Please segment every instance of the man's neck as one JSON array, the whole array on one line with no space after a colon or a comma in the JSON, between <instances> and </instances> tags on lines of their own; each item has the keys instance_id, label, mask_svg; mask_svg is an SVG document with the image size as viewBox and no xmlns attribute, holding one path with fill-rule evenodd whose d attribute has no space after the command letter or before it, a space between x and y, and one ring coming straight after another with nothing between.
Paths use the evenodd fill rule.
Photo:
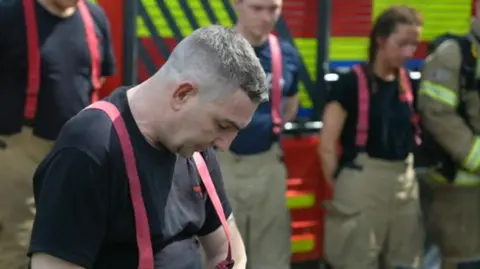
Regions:
<instances>
[{"instance_id":1,"label":"man's neck","mask_svg":"<svg viewBox=\"0 0 480 269\"><path fill-rule=\"evenodd\" d=\"M71 16L75 13L76 7L62 8L57 5L55 5L53 1L49 0L37 0L43 8L49 12L50 13L61 18L67 18Z\"/></svg>"},{"instance_id":2,"label":"man's neck","mask_svg":"<svg viewBox=\"0 0 480 269\"><path fill-rule=\"evenodd\" d=\"M241 34L245 39L247 39L252 46L259 46L265 44L268 38L268 35L260 36L256 36L252 34L252 33L248 31L240 24L240 23L236 25L237 32Z\"/></svg>"},{"instance_id":3,"label":"man's neck","mask_svg":"<svg viewBox=\"0 0 480 269\"><path fill-rule=\"evenodd\" d=\"M161 140L161 139L158 135L158 131L151 127L156 125L154 123L152 120L152 112L147 110L148 104L149 97L147 95L148 93L142 89L140 89L140 85L130 89L126 91L127 97L129 107L133 118L140 132L145 138L150 145L156 148L160 148L158 146ZM162 120L156 117L155 122Z\"/></svg>"}]
</instances>

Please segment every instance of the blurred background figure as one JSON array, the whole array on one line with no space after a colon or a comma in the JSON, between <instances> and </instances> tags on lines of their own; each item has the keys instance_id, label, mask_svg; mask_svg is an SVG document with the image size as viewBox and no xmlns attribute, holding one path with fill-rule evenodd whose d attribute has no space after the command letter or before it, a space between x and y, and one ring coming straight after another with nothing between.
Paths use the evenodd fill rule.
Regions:
<instances>
[{"instance_id":1,"label":"blurred background figure","mask_svg":"<svg viewBox=\"0 0 480 269\"><path fill-rule=\"evenodd\" d=\"M248 257L247 268L270 268L287 269L290 265L291 248L290 243L290 218L286 203L286 172L285 167L281 160L282 151L278 142L283 123L295 120L298 108L298 74L300 67L300 58L294 46L288 42L272 36L272 32L281 14L283 1L279 0L235 0L233 6L238 15L236 26L237 31L249 41L258 56L267 75L267 80L271 88L269 102L261 104L255 113L250 124L238 134L228 151L219 153L219 159L224 176L227 193L241 234L244 240Z\"/></svg>"},{"instance_id":2,"label":"blurred background figure","mask_svg":"<svg viewBox=\"0 0 480 269\"><path fill-rule=\"evenodd\" d=\"M97 99L105 77L113 75L115 71L115 63L110 36L110 27L108 19L102 8L96 4L81 0L20 0L18 1L0 1L0 35L2 39L0 44L0 142L0 220L3 227L0 240L0 268L26 268L26 260L25 253L30 231L31 211L27 205L32 206L31 180L36 167L50 150L62 127L70 118ZM14 262L9 256L17 257Z\"/></svg>"},{"instance_id":3,"label":"blurred background figure","mask_svg":"<svg viewBox=\"0 0 480 269\"><path fill-rule=\"evenodd\" d=\"M355 65L351 71L343 75L332 88L324 114L319 152L325 179L333 186L333 200L327 204L328 211L325 222L325 256L335 269L378 268L394 268L399 265L408 268L420 268L423 252L424 238L417 184L413 169L413 153L418 127L412 120L415 114L413 107L413 90L408 71L403 68L405 61L413 56L419 41L423 23L417 11L406 6L395 6L386 10L377 17L370 34L369 57L365 64ZM338 158L337 141L339 141L342 149L342 156Z\"/></svg>"}]
</instances>

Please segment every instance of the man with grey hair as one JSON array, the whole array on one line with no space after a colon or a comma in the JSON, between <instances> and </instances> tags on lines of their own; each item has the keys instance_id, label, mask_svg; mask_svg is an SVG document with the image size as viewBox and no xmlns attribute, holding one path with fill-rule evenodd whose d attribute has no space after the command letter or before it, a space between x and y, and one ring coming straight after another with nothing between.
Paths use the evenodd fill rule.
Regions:
<instances>
[{"instance_id":1,"label":"man with grey hair","mask_svg":"<svg viewBox=\"0 0 480 269\"><path fill-rule=\"evenodd\" d=\"M210 195L205 195L204 186L200 184L195 167L191 167L193 153L200 151L209 156L205 158L231 230L233 257L236 263L234 268L245 268L245 252L243 243L234 222L221 180L218 167L212 147L227 149L239 130L248 124L257 106L268 98L265 73L249 43L233 30L218 26L209 26L197 30L178 44L168 60L156 74L141 84L131 88L118 88L100 104L116 108L120 114L113 118L101 109L90 108L81 112L64 126L53 150L40 165L34 177L34 190L37 209L29 252L32 269L103 268L127 269L148 268L140 266L145 250L141 248L140 241L150 240L154 259L155 268L187 269L176 262L194 256L171 247L192 246L193 238L198 236L212 265L227 253L227 238L213 209ZM130 139L140 187L134 192L129 169L131 162L125 152L125 133ZM146 225L149 236L138 236L140 224L136 208L144 206ZM123 119L126 133L117 132L118 122ZM198 264L203 263L198 254Z\"/></svg>"}]
</instances>

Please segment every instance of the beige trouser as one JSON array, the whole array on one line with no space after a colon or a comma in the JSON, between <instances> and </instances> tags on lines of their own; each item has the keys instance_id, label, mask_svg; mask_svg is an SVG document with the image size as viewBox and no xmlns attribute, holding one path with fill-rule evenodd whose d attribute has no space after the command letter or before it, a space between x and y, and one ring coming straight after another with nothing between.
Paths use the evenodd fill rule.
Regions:
<instances>
[{"instance_id":1,"label":"beige trouser","mask_svg":"<svg viewBox=\"0 0 480 269\"><path fill-rule=\"evenodd\" d=\"M291 232L289 211L286 206L286 172L283 164L279 161L280 153L278 146L274 145L270 151L252 156L237 156L227 152L219 152L218 154L228 197L233 209L235 218L246 247L248 260L247 269L290 269L290 258L291 254L290 239Z\"/></svg>"},{"instance_id":2,"label":"beige trouser","mask_svg":"<svg viewBox=\"0 0 480 269\"><path fill-rule=\"evenodd\" d=\"M53 146L53 142L44 140L37 137L32 136L31 128L24 127L21 133L11 136L0 136L0 142L5 142L7 148L0 148L0 223L1 227L0 236L0 269L25 269L27 262L26 251L30 237L31 224L33 219L32 178L37 166Z\"/></svg>"},{"instance_id":3,"label":"beige trouser","mask_svg":"<svg viewBox=\"0 0 480 269\"><path fill-rule=\"evenodd\" d=\"M328 211L325 223L325 256L335 269L379 269L379 264L388 268L399 266L410 268L420 268L424 244L424 232L418 194L418 185L412 167L412 161L410 157L405 161L391 162L370 158L362 154L357 158L356 163L363 169L344 168L335 184L333 200L326 204Z\"/></svg>"},{"instance_id":4,"label":"beige trouser","mask_svg":"<svg viewBox=\"0 0 480 269\"><path fill-rule=\"evenodd\" d=\"M480 260L480 187L456 187L449 185L432 185L433 199L430 209L428 223L428 227L434 241L439 247L444 261L452 263L476 261Z\"/></svg>"}]
</instances>

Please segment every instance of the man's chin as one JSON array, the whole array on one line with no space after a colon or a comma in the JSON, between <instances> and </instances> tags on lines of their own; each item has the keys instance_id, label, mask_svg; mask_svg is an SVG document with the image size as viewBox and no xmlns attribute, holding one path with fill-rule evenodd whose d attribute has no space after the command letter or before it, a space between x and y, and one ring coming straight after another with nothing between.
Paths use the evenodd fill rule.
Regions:
<instances>
[{"instance_id":1,"label":"man's chin","mask_svg":"<svg viewBox=\"0 0 480 269\"><path fill-rule=\"evenodd\" d=\"M254 34L258 37L262 37L267 35L270 34L273 29L274 28L268 27L261 27L257 28L254 32Z\"/></svg>"},{"instance_id":2,"label":"man's chin","mask_svg":"<svg viewBox=\"0 0 480 269\"><path fill-rule=\"evenodd\" d=\"M194 150L190 147L182 147L178 150L177 154L181 156L181 157L188 158L192 157L195 152L195 150Z\"/></svg>"},{"instance_id":3,"label":"man's chin","mask_svg":"<svg viewBox=\"0 0 480 269\"><path fill-rule=\"evenodd\" d=\"M190 151L186 151L180 150L182 151L178 151L177 154L182 157L184 158L188 158L192 157L194 152Z\"/></svg>"}]
</instances>

